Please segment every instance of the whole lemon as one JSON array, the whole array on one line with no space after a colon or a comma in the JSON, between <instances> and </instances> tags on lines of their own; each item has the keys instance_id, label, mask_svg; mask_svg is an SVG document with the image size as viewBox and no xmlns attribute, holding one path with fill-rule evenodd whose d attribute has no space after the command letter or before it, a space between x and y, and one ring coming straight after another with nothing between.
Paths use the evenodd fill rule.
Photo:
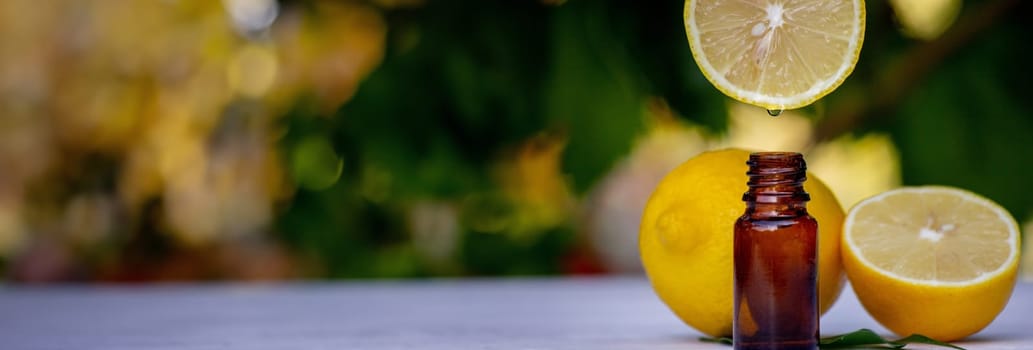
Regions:
<instances>
[{"instance_id":1,"label":"whole lemon","mask_svg":"<svg viewBox=\"0 0 1033 350\"><path fill-rule=\"evenodd\" d=\"M749 151L738 149L726 149L701 153L685 162L667 174L657 187L646 205L641 223L639 240L642 262L653 288L662 301L685 323L708 336L729 336L732 332L733 310L733 228L735 221L746 211L742 196L746 189ZM839 296L843 283L839 246L840 234L844 213L831 191L810 173L804 187L812 199L807 205L809 213L819 222L819 299L820 309L823 314Z\"/></svg>"}]
</instances>

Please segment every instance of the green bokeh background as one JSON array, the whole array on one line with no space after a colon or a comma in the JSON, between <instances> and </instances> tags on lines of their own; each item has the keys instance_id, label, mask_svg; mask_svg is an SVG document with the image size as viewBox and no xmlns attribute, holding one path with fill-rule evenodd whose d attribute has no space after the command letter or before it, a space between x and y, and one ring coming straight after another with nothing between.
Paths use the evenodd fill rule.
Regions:
<instances>
[{"instance_id":1,"label":"green bokeh background","mask_svg":"<svg viewBox=\"0 0 1033 350\"><path fill-rule=\"evenodd\" d=\"M728 130L728 99L707 82L693 62L683 31L683 1L571 0L556 4L531 1L430 1L410 6L388 6L381 2L358 2L382 14L387 28L383 59L339 108L324 109L319 94L301 94L273 118L282 134L275 141L291 186L291 194L277 204L270 227L260 234L291 255L291 276L301 278L357 278L590 273L605 272L587 251L576 209L565 219L521 230L486 232L471 221L510 217L524 210L505 195L493 170L501 156L536 137L547 134L564 140L560 168L576 199L581 200L649 128L643 112L650 101L663 100L679 119L719 135ZM966 188L998 201L1022 222L1033 214L1033 115L1028 106L1033 97L1031 2L1014 0L964 1L960 17L944 35L926 42L904 37L887 1L867 1L867 32L857 69L840 88L803 112L814 121L816 141L872 132L888 133L899 150L904 185L940 184ZM178 243L159 225L142 229L150 234L133 236L120 229L122 237L76 251L68 264L81 266L56 275L59 280L104 280L96 266L140 264L171 259L186 250L192 256L209 254L207 249ZM446 202L458 211L458 248L446 258L430 262L415 244L406 214L413 204L422 201ZM124 161L119 156L59 165L75 171L74 181L110 182ZM5 258L7 268L36 263L15 253ZM282 1L281 8L317 8L314 1ZM231 273L186 273L189 278L233 278ZM88 188L118 188L113 183Z\"/></svg>"}]
</instances>

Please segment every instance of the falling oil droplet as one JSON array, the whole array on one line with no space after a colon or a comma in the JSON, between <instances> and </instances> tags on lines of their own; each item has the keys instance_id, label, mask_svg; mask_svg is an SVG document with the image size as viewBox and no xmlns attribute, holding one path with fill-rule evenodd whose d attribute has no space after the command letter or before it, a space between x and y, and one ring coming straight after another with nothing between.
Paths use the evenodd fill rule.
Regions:
<instances>
[{"instance_id":1,"label":"falling oil droplet","mask_svg":"<svg viewBox=\"0 0 1033 350\"><path fill-rule=\"evenodd\" d=\"M768 109L767 112L770 116L774 117L778 117L783 111L782 109L777 109L771 110L773 109Z\"/></svg>"}]
</instances>

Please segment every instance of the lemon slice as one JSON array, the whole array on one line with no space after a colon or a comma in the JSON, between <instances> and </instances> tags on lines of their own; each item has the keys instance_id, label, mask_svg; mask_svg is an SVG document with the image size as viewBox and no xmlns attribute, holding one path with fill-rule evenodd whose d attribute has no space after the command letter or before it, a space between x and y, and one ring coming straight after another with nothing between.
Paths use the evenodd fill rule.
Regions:
<instances>
[{"instance_id":1,"label":"lemon slice","mask_svg":"<svg viewBox=\"0 0 1033 350\"><path fill-rule=\"evenodd\" d=\"M901 335L920 333L945 341L960 339L979 331L991 322L1007 303L1015 283L1019 256L1019 231L1017 223L1007 211L992 201L970 192L948 187L929 186L895 189L862 201L851 209L844 223L842 245L844 267L858 297L868 312L878 321L889 329Z\"/></svg>"},{"instance_id":2,"label":"lemon slice","mask_svg":"<svg viewBox=\"0 0 1033 350\"><path fill-rule=\"evenodd\" d=\"M865 8L863 0L686 0L684 13L686 30L693 57L707 79L723 93L739 101L760 106L772 111L803 107L826 95L840 85L852 71L858 58L863 41L865 22Z\"/></svg>"}]
</instances>

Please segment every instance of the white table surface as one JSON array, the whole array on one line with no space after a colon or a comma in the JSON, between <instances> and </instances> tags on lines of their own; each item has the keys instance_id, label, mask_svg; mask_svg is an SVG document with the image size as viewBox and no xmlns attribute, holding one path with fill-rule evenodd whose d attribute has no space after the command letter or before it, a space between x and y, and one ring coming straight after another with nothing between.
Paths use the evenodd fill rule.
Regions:
<instances>
[{"instance_id":1,"label":"white table surface","mask_svg":"<svg viewBox=\"0 0 1033 350\"><path fill-rule=\"evenodd\" d=\"M698 342L699 334L681 323L656 297L643 277L619 277L615 278L383 281L257 285L229 284L211 285L0 287L0 349L34 350L39 349L188 349L449 349L732 349L728 346ZM960 345L973 349L1033 349L1033 284L1021 282L1006 309L987 329ZM891 335L866 314L849 288L821 322L823 335L843 333L866 327L885 335Z\"/></svg>"}]
</instances>

